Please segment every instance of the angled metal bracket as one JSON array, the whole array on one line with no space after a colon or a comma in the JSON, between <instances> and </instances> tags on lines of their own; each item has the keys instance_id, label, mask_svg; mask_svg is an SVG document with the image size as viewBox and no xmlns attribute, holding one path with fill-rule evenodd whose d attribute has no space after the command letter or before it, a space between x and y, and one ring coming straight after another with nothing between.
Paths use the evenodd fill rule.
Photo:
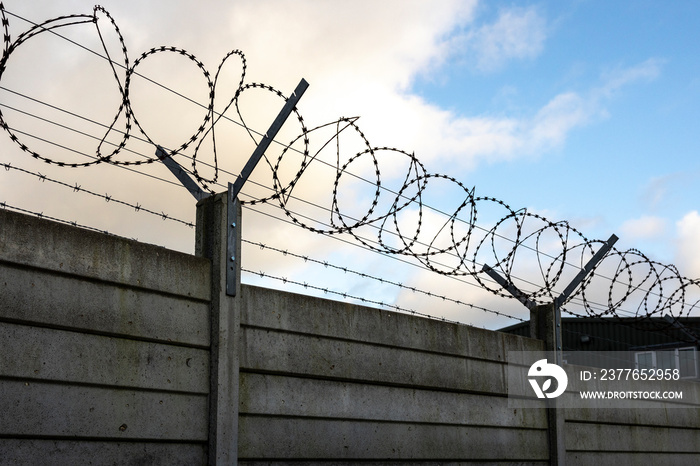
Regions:
<instances>
[{"instance_id":1,"label":"angled metal bracket","mask_svg":"<svg viewBox=\"0 0 700 466\"><path fill-rule=\"evenodd\" d=\"M561 307L591 271L606 255L617 241L618 237L613 234L601 247L574 278L565 289L560 296L554 299L555 335L555 348L556 364L562 364L562 348L563 346L561 332ZM529 298L526 294L519 290L516 286L505 279L496 271L485 264L482 270L529 309L533 310L538 304Z\"/></svg>"},{"instance_id":2,"label":"angled metal bracket","mask_svg":"<svg viewBox=\"0 0 700 466\"><path fill-rule=\"evenodd\" d=\"M237 197L240 191L278 132L288 117L291 113L309 85L304 79L301 79L294 92L289 98L254 151L241 173L235 181L230 192L233 197Z\"/></svg>"},{"instance_id":3,"label":"angled metal bracket","mask_svg":"<svg viewBox=\"0 0 700 466\"><path fill-rule=\"evenodd\" d=\"M156 155L194 197L198 201L210 196L210 194L200 188L198 184L193 180L189 176L179 164L168 155L167 151L160 146L157 146Z\"/></svg>"},{"instance_id":4,"label":"angled metal bracket","mask_svg":"<svg viewBox=\"0 0 700 466\"><path fill-rule=\"evenodd\" d=\"M619 238L613 234L601 247L581 270L565 289L559 297L555 299L555 306L559 307L559 306L563 305L584 279L591 271L604 257L618 240Z\"/></svg>"},{"instance_id":5,"label":"angled metal bracket","mask_svg":"<svg viewBox=\"0 0 700 466\"><path fill-rule=\"evenodd\" d=\"M564 290L561 295L554 300L555 321L555 325L556 363L561 365L562 361L562 352L563 344L561 330L561 308L571 295L578 287L585 278L592 270L607 254L618 240L617 236L613 234L610 237L579 272Z\"/></svg>"},{"instance_id":6,"label":"angled metal bracket","mask_svg":"<svg viewBox=\"0 0 700 466\"><path fill-rule=\"evenodd\" d=\"M554 300L554 304L558 308L566 301L590 272L604 257L618 240L617 236L613 234L594 255L564 290L561 295ZM486 273L500 285L522 303L529 309L532 309L538 304L521 291L513 284L504 279L500 274L489 266L485 264L481 270Z\"/></svg>"},{"instance_id":7,"label":"angled metal bracket","mask_svg":"<svg viewBox=\"0 0 700 466\"><path fill-rule=\"evenodd\" d=\"M227 231L227 253L226 294L234 297L236 292L237 263L240 253L237 249L237 233L236 229L241 227L236 225L238 195L267 149L297 104L309 85L305 80L301 79L293 94L288 99L276 118L259 143L238 177L233 184L228 184L227 202L228 208Z\"/></svg>"},{"instance_id":8,"label":"angled metal bracket","mask_svg":"<svg viewBox=\"0 0 700 466\"><path fill-rule=\"evenodd\" d=\"M531 300L513 284L504 279L500 274L489 266L485 264L481 270L486 273L502 287L506 290L529 309L532 310L537 304L535 301Z\"/></svg>"}]
</instances>

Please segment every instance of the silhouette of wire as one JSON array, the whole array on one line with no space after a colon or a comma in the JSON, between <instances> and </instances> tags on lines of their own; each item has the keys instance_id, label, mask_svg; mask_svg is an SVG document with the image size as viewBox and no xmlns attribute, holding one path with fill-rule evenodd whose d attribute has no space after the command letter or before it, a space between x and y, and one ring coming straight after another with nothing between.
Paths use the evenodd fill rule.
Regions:
<instances>
[{"instance_id":1,"label":"silhouette of wire","mask_svg":"<svg viewBox=\"0 0 700 466\"><path fill-rule=\"evenodd\" d=\"M329 294L333 294L347 299L351 299L359 301L363 303L372 304L410 314L451 323L459 323L447 319L433 316L392 304L352 295L348 293L321 287L314 285L289 279L285 277L280 277L263 272L257 272L243 268L242 271L248 273L260 276L262 278L268 278L283 282L285 284L292 284L303 287L306 289L312 289Z\"/></svg>"},{"instance_id":2,"label":"silhouette of wire","mask_svg":"<svg viewBox=\"0 0 700 466\"><path fill-rule=\"evenodd\" d=\"M120 200L108 194L100 194L85 188L78 184L72 185L49 177L40 173L13 166L8 163L0 164L7 171L13 170L19 172L34 176L41 181L47 181L67 188L77 193L80 192L100 198L108 202L112 202L133 208L135 212L144 212L161 218L164 220L168 220L185 225L191 228L195 226L192 222L188 222L169 215L164 212L157 212L144 207L138 203L134 204Z\"/></svg>"},{"instance_id":3,"label":"silhouette of wire","mask_svg":"<svg viewBox=\"0 0 700 466\"><path fill-rule=\"evenodd\" d=\"M538 276L536 284L531 278L528 299L539 302L551 302L555 297L567 265L580 262L581 269L603 241L589 239L566 221L553 221L524 209L515 209L499 199L479 195L453 177L429 172L414 154L399 149L372 145L358 126L356 118L344 118L308 129L297 108L293 112L302 132L269 161L272 194L246 203L276 203L294 224L311 231L329 235L348 234L365 247L381 253L414 258L426 268L442 275L473 277L481 287L497 295L512 298L508 292L484 277L480 268L485 263L502 274L510 285L519 280L520 270L532 262ZM107 60L122 100L111 123L97 145L91 161L77 163L53 159L31 148L26 134L12 128L0 106L0 125L23 151L47 163L74 168L101 163L127 166L153 163L158 157L117 160L117 154L123 154L133 134L154 146L158 144L141 123L132 105L130 87L142 64L158 54L175 54L192 63L204 76L209 97L203 121L181 146L167 151L170 157L193 148L191 173L204 189L217 184L219 174L215 126L233 110L253 141L257 133L249 128L239 105L241 95L252 88L266 91L286 101L281 92L266 84L246 82L246 56L238 49L225 55L213 74L192 54L183 49L163 46L152 48L131 61L122 35L114 20L104 8L95 6L92 15L67 15L35 24L12 40L5 8L0 3L0 12L5 30L3 55L0 64L0 83L14 51L37 35L91 22L95 25L104 53L96 53ZM596 266L569 300L580 300L585 313L591 316L618 315L633 296L639 303L633 314L641 320L666 312L675 317L687 315L695 309L700 301L686 302L691 290L698 290L700 281L682 276L675 266L655 262L636 249L623 250L614 249ZM298 214L291 205L295 189L308 174L311 164L320 160L321 154L333 142L336 148L335 172L330 200L329 218L325 226ZM359 215L351 213L342 203L343 193L355 175L351 170L362 164L372 167L371 192ZM446 183L460 193L453 207L444 211L447 219L431 228L423 201L433 186ZM221 71L231 60L239 60L242 72L233 96L225 101L221 112L214 112ZM606 308L602 313L591 296L600 286L600 272L611 266L614 274L609 278ZM382 178L382 166L390 159L394 170L398 159L405 173L396 187L387 190L387 180ZM205 140L210 142L213 177L204 177L197 169ZM302 154L295 175L283 182L282 166L290 150ZM121 50L120 65L110 56L104 30L113 31ZM498 210L500 218L489 229L476 224L484 210ZM341 150L340 135L350 136L364 149L347 155ZM335 131L319 150L311 153L310 140L334 127ZM557 242L558 251L550 252L544 243ZM368 228L377 235L371 242L364 236ZM111 134L118 134L119 143L106 143Z\"/></svg>"},{"instance_id":4,"label":"silhouette of wire","mask_svg":"<svg viewBox=\"0 0 700 466\"><path fill-rule=\"evenodd\" d=\"M474 310L478 310L499 316L517 320L522 322L526 322L525 320L508 314L483 307L421 289L416 287L404 285L404 284L365 273L356 271L344 266L335 265L327 261L323 261L307 256L300 255L286 250L282 250L259 242L255 242L243 239L244 243L260 247L260 249L269 250L279 253L285 256L291 256L309 262L355 275L365 279L370 279L385 284L391 285L400 289L422 294L429 297L467 307Z\"/></svg>"},{"instance_id":5,"label":"silhouette of wire","mask_svg":"<svg viewBox=\"0 0 700 466\"><path fill-rule=\"evenodd\" d=\"M118 236L106 230L102 230L88 225L80 224L75 221L69 221L55 217L50 216L46 215L42 212L38 212L14 206L7 203L3 201L4 202L0 202L0 208L13 210L15 211L24 213L49 220L81 228L88 230L97 232L105 234L112 236Z\"/></svg>"}]
</instances>

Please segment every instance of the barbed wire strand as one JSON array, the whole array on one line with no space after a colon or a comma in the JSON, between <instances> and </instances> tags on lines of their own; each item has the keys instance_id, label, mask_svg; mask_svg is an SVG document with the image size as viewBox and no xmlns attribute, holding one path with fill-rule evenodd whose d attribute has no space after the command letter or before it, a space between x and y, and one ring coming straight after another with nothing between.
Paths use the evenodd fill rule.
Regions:
<instances>
[{"instance_id":1,"label":"barbed wire strand","mask_svg":"<svg viewBox=\"0 0 700 466\"><path fill-rule=\"evenodd\" d=\"M0 105L22 113L35 118L45 121L93 139L98 139L97 137L66 126L51 120L45 119L36 115L2 104ZM29 97L20 93L15 93L21 96L32 100L42 104L72 115L76 115L63 109ZM326 209L319 205L302 199L299 200L322 210L329 211L329 209ZM100 125L106 128L106 126L92 120L83 118L91 123ZM271 191L273 189L259 183L254 183ZM145 158L147 156L133 151L129 151ZM605 306L599 305L597 306L604 310ZM235 174L228 172L225 173L235 176ZM630 311L626 311L629 315L633 313ZM225 185L218 183L222 188ZM251 203L256 204L255 199ZM625 312L625 311L621 310L617 312ZM520 281L524 281L521 278Z\"/></svg>"},{"instance_id":2,"label":"barbed wire strand","mask_svg":"<svg viewBox=\"0 0 700 466\"><path fill-rule=\"evenodd\" d=\"M190 59L194 61L203 69L203 66L192 56L181 50L177 50L172 48L161 47L160 49L153 49L145 54L142 54L141 60L150 54L155 53L159 51L172 51L180 53L182 55L187 55ZM50 29L49 31L70 42L80 46L86 50L87 50L99 57L108 60L111 64L115 64L109 56L108 51L106 57L86 47L76 43L76 42L61 35ZM95 15L98 10L106 14L111 21L116 30L119 35L123 50L126 56L126 48L123 42L123 39L116 25L107 12L96 7L95 11ZM139 76L143 77L176 94L186 98L191 101L196 103L196 101L192 100L181 94L171 89L144 76L140 75ZM448 215L444 212L430 206L425 206L445 215ZM364 178L354 175L348 172L353 176L366 182L371 183L370 181ZM386 150L397 151L397 149L389 148L378 148L375 150ZM509 241L514 241L510 239L500 235L496 235L494 232L494 235L502 239L505 239ZM24 18L14 15L28 22L37 26L37 23L34 23ZM486 231L486 230L474 223L474 227L481 230ZM530 247L523 244L518 245L534 250ZM352 125L356 119L356 118L349 121ZM547 255L545 252L544 255L548 257L552 258L555 256ZM636 291L640 287L636 286L633 291ZM518 278L512 275L511 274L509 278ZM39 25L42 29L46 30L48 29L43 28L43 25ZM221 114L217 117L220 118L225 115ZM572 265L569 264L562 260L563 264ZM451 179L453 182L458 183L455 179ZM249 134L251 134L251 130L247 128ZM389 190L389 192L396 194L396 192ZM498 200L493 199L489 199L496 202ZM297 152L302 153L295 149L293 149ZM278 95L282 94L276 91ZM107 51L106 45L104 50ZM233 121L237 124L241 124L240 123ZM483 199L489 200L488 197ZM257 135L261 133L255 132ZM517 242L513 242L518 246ZM129 60L126 60L127 65ZM448 179L450 177L443 177ZM232 52L233 55L236 52ZM271 87L269 90L273 90ZM254 204L257 201L253 201ZM445 252L444 250L439 252ZM491 288L490 291L494 291ZM585 300L584 302L584 308L585 306ZM242 85L243 80L241 80ZM264 85L260 87L265 87ZM381 189L386 189L385 187ZM100 36L102 41L101 34ZM230 121L234 120L229 119ZM646 300L643 301L646 303ZM535 217L539 217L535 215ZM551 267L553 264L549 266ZM98 31L99 33L99 26ZM104 47L104 40L103 45ZM194 156L193 159L194 162ZM240 88L240 83L239 86ZM438 176L440 175L435 175ZM380 237L381 239L381 234Z\"/></svg>"},{"instance_id":3,"label":"barbed wire strand","mask_svg":"<svg viewBox=\"0 0 700 466\"><path fill-rule=\"evenodd\" d=\"M243 268L240 271L259 276L262 278L267 278L283 282L285 284L291 284L303 287L306 289L311 289L343 297L345 299L350 299L357 300L363 303L372 304L391 309L405 313L435 320L457 324L463 324L459 322L449 320L443 317L437 317L432 315L419 312L411 309L407 309L400 306L366 298L355 296L345 292L342 292L309 284L304 282L300 282L283 277L275 276L261 271L257 272Z\"/></svg>"},{"instance_id":4,"label":"barbed wire strand","mask_svg":"<svg viewBox=\"0 0 700 466\"><path fill-rule=\"evenodd\" d=\"M96 232L116 237L123 237L105 230L86 225L77 223L77 221L69 221L59 218L47 215L42 212L38 212L14 206L3 201L4 202L0 202L0 208L4 209L8 209L27 214L40 218L49 220ZM135 240L135 238L130 238Z\"/></svg>"},{"instance_id":5,"label":"barbed wire strand","mask_svg":"<svg viewBox=\"0 0 700 466\"><path fill-rule=\"evenodd\" d=\"M467 307L474 310L479 310L499 316L517 320L522 322L526 322L526 320L497 311L438 294L415 287L406 285L386 279L362 272L356 271L350 268L333 264L327 261L318 260L311 257L294 253L287 250L283 250L258 242L242 239L243 242L258 247L263 250L268 250L280 253L285 256L289 256L304 260L304 262L308 262L324 266L326 268L330 268L355 275L365 279L373 280L383 284L391 285L400 289L410 291L414 293L422 294L429 297Z\"/></svg>"},{"instance_id":6,"label":"barbed wire strand","mask_svg":"<svg viewBox=\"0 0 700 466\"><path fill-rule=\"evenodd\" d=\"M7 171L12 170L34 176L41 181L47 181L70 189L74 192L78 192L88 194L102 199L108 202L111 202L133 208L135 212L142 212L157 216L165 220L169 220L189 227L194 228L194 223L185 221L169 215L164 212L157 212L147 208L138 203L134 204L124 201L107 194L102 194L94 192L81 186L76 183L73 185L57 180L51 178L38 172L34 172L19 167L13 166L9 163L0 163L0 164Z\"/></svg>"},{"instance_id":7,"label":"barbed wire strand","mask_svg":"<svg viewBox=\"0 0 700 466\"><path fill-rule=\"evenodd\" d=\"M2 104L0 105L22 113L35 118L42 120L69 130L88 137L94 139L99 139L94 136L78 130L66 126L51 120L46 119L38 116L31 113L22 111L12 107ZM70 112L66 111L66 110L38 100L29 98L30 99L66 113L70 113L71 115L75 115ZM302 199L298 199L310 205L323 210L329 211L329 209L326 209L319 205ZM100 124L93 120L85 119L88 121L95 124ZM255 183L260 186L270 189L272 189L259 183ZM129 152L146 157L139 153L134 151ZM30 98L20 93L15 93L23 97ZM255 205L256 201L254 200L250 202ZM63 183L67 186L71 187L73 186ZM220 187L224 187L223 185L219 183ZM39 175L37 176L43 177L43 175ZM8 164L6 164L7 169ZM232 176L233 174L229 172ZM187 222L182 222L187 224ZM100 125L103 126L107 125Z\"/></svg>"},{"instance_id":8,"label":"barbed wire strand","mask_svg":"<svg viewBox=\"0 0 700 466\"><path fill-rule=\"evenodd\" d=\"M491 267L500 271L509 283L519 279L513 274L519 250L525 249L535 252L542 281L529 295L530 299L540 302L553 299L568 258L579 251L582 265L586 256L592 254L600 240L591 240L564 221L554 222L524 209L514 210L504 202L491 197L476 196L474 188L468 189L452 176L428 173L416 156L395 148L372 146L357 125L355 119L344 118L308 130L301 115L295 107L294 112L303 132L284 148L274 164L265 158L272 171L273 195L252 202L277 202L293 223L311 231L331 235L347 233L370 249L392 254L412 256L428 269L440 274L458 276L471 275L481 286L494 294L510 298L508 292L486 283L477 268L479 253L489 249L493 256ZM140 124L131 107L129 86L139 64L158 53L175 53L193 62L206 78L210 99L203 123L181 147L169 151L169 156L181 153L193 145L192 172L198 182L206 189L218 180L215 125L233 107L249 135L254 139L252 131L246 125L237 100L243 92L252 89L262 89L286 100L282 93L268 85L259 83L244 84L246 67L244 54L237 50L228 53L221 62L213 79L202 63L193 55L183 49L161 46L142 53L131 66L124 40L116 23L105 9L96 6L92 15L70 15L47 20L18 35L13 43L8 32L8 22L4 5L0 5L5 30L4 51L0 65L0 80L10 55L27 40L43 32L93 21L122 96L122 102L112 123L96 150L96 158L90 162L80 163L53 160L31 149L6 122L0 110L0 125L23 151L47 163L76 168L98 163L121 165L138 165L154 162L157 158L117 161L114 156L124 149L134 126L147 141L156 144ZM699 303L685 303L687 289L699 287L700 282L682 276L675 267L653 261L637 250L620 251L614 248L604 261L619 260L609 288L607 314L615 315L636 291L645 291L635 314L643 319L667 311L676 319L691 313ZM287 207L291 194L311 163L318 159L319 153L311 154L309 148L310 134L336 124L337 159L331 206L330 227L322 230L308 224ZM352 176L349 167L361 159L369 159L374 168L376 179L374 197L365 214L356 222L339 208L339 188L343 176ZM445 180L464 192L464 199L425 247L418 240L423 231L423 197L428 184ZM380 163L377 154L385 151L406 158L408 167L403 184L391 192L397 193L387 212L376 212L382 192ZM241 79L234 95L226 104L223 112L214 113L214 104L219 72L230 57L237 57L242 63ZM121 81L100 29L99 15L104 15L116 33L124 58L125 80ZM299 140L304 147L303 158L297 173L288 184L282 183L278 173L283 158ZM341 166L339 137L340 125L351 130L367 148L350 157ZM204 140L210 137L213 143L214 177L205 179L197 170L197 155ZM477 228L477 212L482 204L505 210L505 215L490 229ZM102 146L122 114L126 122L122 140L108 155L102 154ZM415 231L403 235L398 217L400 212L412 205L418 205L418 218ZM589 302L587 290L596 274L598 265L572 297L581 296L585 313L594 317L600 315ZM552 255L540 248L540 242L549 235L559 237L562 252ZM368 225L379 226L377 240L371 243L365 241L357 232ZM496 244L501 237L498 229L515 228L512 248ZM446 254L456 254L460 264L448 269L433 259ZM386 232L397 233L403 246L392 246L384 242ZM458 233L457 225L467 225L467 231ZM632 272L644 267L641 278ZM439 239L448 240L447 245L438 245ZM622 297L613 297L622 286ZM486 233L476 237L476 232Z\"/></svg>"},{"instance_id":9,"label":"barbed wire strand","mask_svg":"<svg viewBox=\"0 0 700 466\"><path fill-rule=\"evenodd\" d=\"M54 121L46 119L30 113L2 104L0 105L22 113L27 115L50 123L91 138L98 139L94 136L86 133L60 124ZM45 175L43 175L19 169L16 167L12 167L11 164L4 164L6 169L14 168L34 175L42 179L47 179ZM48 180L61 184L74 190L76 190L76 186L50 179ZM38 100L32 99L38 102L64 112L71 113L63 109L59 108ZM121 201L117 202L133 207L138 211L142 206L129 204ZM106 199L106 200L111 199L111 196L92 193L93 194ZM150 212L156 214L154 215L164 216L165 219L169 217L163 213L159 214L156 212ZM307 203L321 209L324 207L311 203L307 201ZM191 227L191 222L179 221ZM26 98L30 98L20 93L16 93L19 95ZM86 119L92 123L99 124L93 120ZM132 151L130 152L140 155L136 152ZM491 312L497 312L496 310Z\"/></svg>"},{"instance_id":10,"label":"barbed wire strand","mask_svg":"<svg viewBox=\"0 0 700 466\"><path fill-rule=\"evenodd\" d=\"M89 52L98 57L108 61L113 66L118 66L124 69L129 69L125 66L112 60L108 52L106 47L104 47L105 52L105 56L99 53L58 33L51 29L45 29L42 25L47 23L38 24L23 17L8 11L7 13L35 26L47 31ZM204 105L148 77L138 73L135 74L189 101L198 105L203 108L207 108ZM98 11L101 11L107 15L119 36L124 54L126 55L126 47L120 32L114 21L108 13L100 7L96 7L94 14ZM218 118L223 117L232 122L239 125L244 126L249 133L254 133L259 136L263 136L261 132L254 131L241 123L226 117L223 113L218 115ZM352 176L367 183L373 184L369 179L347 172ZM426 206L443 215L448 215L444 212L430 206ZM512 241L511 239L504 236L498 236L502 239ZM399 194L394 191L389 190L387 191L393 194ZM104 42L100 32L100 38L104 46ZM296 149L291 149L301 154L302 152ZM183 51L177 50L181 54L186 55ZM331 166L328 162L322 161L326 165ZM157 52L154 48L149 53ZM380 148L388 150L396 150L389 148ZM76 15L83 18L86 15ZM84 23L88 21L82 21L78 23ZM279 145L285 145L276 141ZM488 231L477 226L475 227ZM162 47L160 51L165 51ZM169 51L177 51L172 49ZM96 23L96 18L93 19ZM189 58L194 59L194 57Z\"/></svg>"}]
</instances>

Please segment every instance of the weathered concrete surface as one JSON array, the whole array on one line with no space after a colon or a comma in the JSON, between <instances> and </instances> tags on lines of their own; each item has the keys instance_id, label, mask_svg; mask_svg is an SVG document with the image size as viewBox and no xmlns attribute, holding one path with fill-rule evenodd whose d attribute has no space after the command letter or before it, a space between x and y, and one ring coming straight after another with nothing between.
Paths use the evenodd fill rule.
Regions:
<instances>
[{"instance_id":1,"label":"weathered concrete surface","mask_svg":"<svg viewBox=\"0 0 700 466\"><path fill-rule=\"evenodd\" d=\"M611 464L617 466L638 466L643 465L666 466L697 466L698 462L698 453L679 453L669 454L668 452L660 453L650 453L646 452L630 453L608 452L567 452L566 464L570 466L606 465Z\"/></svg>"},{"instance_id":2,"label":"weathered concrete surface","mask_svg":"<svg viewBox=\"0 0 700 466\"><path fill-rule=\"evenodd\" d=\"M39 381L0 380L0 409L6 422L0 423L0 436L23 436L29 438L56 437L83 437L88 441L101 438L108 439L139 440L143 439L207 441L207 395L191 395L174 393L47 383Z\"/></svg>"},{"instance_id":3,"label":"weathered concrete surface","mask_svg":"<svg viewBox=\"0 0 700 466\"><path fill-rule=\"evenodd\" d=\"M350 339L357 342L380 343L386 346L405 348L447 355L461 356L505 363L508 351L542 351L542 341L519 337L458 324L454 324L340 302L320 299L307 296L250 286L244 286L242 292L241 325L273 329L340 339Z\"/></svg>"},{"instance_id":4,"label":"weathered concrete surface","mask_svg":"<svg viewBox=\"0 0 700 466\"><path fill-rule=\"evenodd\" d=\"M164 294L154 291L118 286L64 274L7 264L0 268L0 294L4 301L0 313L2 318L20 323L38 324L112 335L128 336L144 339L178 343L206 348L209 344L208 302Z\"/></svg>"},{"instance_id":5,"label":"weathered concrete surface","mask_svg":"<svg viewBox=\"0 0 700 466\"><path fill-rule=\"evenodd\" d=\"M210 382L209 461L209 465L236 465L238 457L238 418L240 317L238 304L240 300L240 256L233 262L228 254L229 226L234 224L238 226L231 235L231 241L235 243L235 251L241 252L241 205L229 200L227 192L201 200L197 206L197 228L195 242L195 250L197 254L210 260L211 292L211 312L210 321L211 335ZM233 297L227 294L227 270L234 272L236 285Z\"/></svg>"},{"instance_id":6,"label":"weathered concrete surface","mask_svg":"<svg viewBox=\"0 0 700 466\"><path fill-rule=\"evenodd\" d=\"M210 261L161 248L0 210L0 413L0 463L21 464L201 464L207 461L209 373L209 333Z\"/></svg>"},{"instance_id":7,"label":"weathered concrete surface","mask_svg":"<svg viewBox=\"0 0 700 466\"><path fill-rule=\"evenodd\" d=\"M546 415L544 410L520 410L508 408L505 365L507 352L542 350L541 342L515 336L358 306L247 286L242 286L241 321L239 455L247 459L286 458L295 460L328 459L368 461L380 459L440 461L453 460L528 463L548 460Z\"/></svg>"},{"instance_id":8,"label":"weathered concrete surface","mask_svg":"<svg viewBox=\"0 0 700 466\"><path fill-rule=\"evenodd\" d=\"M424 352L373 344L261 329L243 327L242 344L248 351L242 352L240 363L242 368L253 371L285 372L296 375L340 379L368 383L382 383L427 388L459 390L506 395L506 380L502 364L470 358Z\"/></svg>"},{"instance_id":9,"label":"weathered concrete surface","mask_svg":"<svg viewBox=\"0 0 700 466\"><path fill-rule=\"evenodd\" d=\"M205 350L74 332L0 322L0 339L3 343L3 350L0 354L0 366L3 376L16 378L148 389L207 394L209 390L208 382L209 372L209 353Z\"/></svg>"},{"instance_id":10,"label":"weathered concrete surface","mask_svg":"<svg viewBox=\"0 0 700 466\"><path fill-rule=\"evenodd\" d=\"M591 464L613 462L617 465L650 464L669 465L699 464L700 459L700 384L681 380L659 381L650 382L629 380L624 383L624 390L635 391L667 391L682 392L683 400L597 400L594 407L586 409L564 409L565 427L566 458L567 464ZM566 367L570 383L566 391L576 393L583 388L576 375L583 369L591 369L570 365ZM598 380L586 382L585 389L605 391L611 389L610 385ZM623 408L623 406L634 406L634 408Z\"/></svg>"},{"instance_id":11,"label":"weathered concrete surface","mask_svg":"<svg viewBox=\"0 0 700 466\"><path fill-rule=\"evenodd\" d=\"M448 460L431 461L417 460L395 460L391 458L377 461L369 460L321 460L297 460L293 461L279 460L249 460L245 459L239 460L239 465L246 466L285 466L289 465L300 466L344 466L356 464L360 464L364 466L404 466L408 465L413 466L545 466L550 463L546 460L522 461L508 461Z\"/></svg>"},{"instance_id":12,"label":"weathered concrete surface","mask_svg":"<svg viewBox=\"0 0 700 466\"><path fill-rule=\"evenodd\" d=\"M107 235L0 209L0 260L46 270L82 277L93 278L101 281L158 291L208 301L210 297L210 280L208 260L136 241Z\"/></svg>"},{"instance_id":13,"label":"weathered concrete surface","mask_svg":"<svg viewBox=\"0 0 700 466\"><path fill-rule=\"evenodd\" d=\"M240 287L237 299L224 296L222 278L226 267L221 236L211 229L197 228L198 252L209 254L211 259L194 257L0 210L0 413L0 462L74 464L146 463L151 464L234 464L240 454L242 464L335 464L357 460L367 464L546 464L549 457L545 409L509 409L506 396L506 356L509 351L542 351L541 341L363 307L247 286ZM700 437L699 385L675 381L668 390L689 390L683 400L690 408L564 410L567 464L698 464ZM221 231L226 225L220 195L198 211L199 221Z\"/></svg>"},{"instance_id":14,"label":"weathered concrete surface","mask_svg":"<svg viewBox=\"0 0 700 466\"><path fill-rule=\"evenodd\" d=\"M700 430L659 426L592 424L567 421L566 426L567 431L566 440L567 450L574 451L585 450L607 452L648 452L653 453L666 452L697 453L700 460Z\"/></svg>"},{"instance_id":15,"label":"weathered concrete surface","mask_svg":"<svg viewBox=\"0 0 700 466\"><path fill-rule=\"evenodd\" d=\"M610 402L611 407L597 407L589 409L564 409L566 421L628 425L672 426L682 428L693 428L697 429L700 424L700 409L694 405L686 408L666 408L656 406L642 409L621 409Z\"/></svg>"},{"instance_id":16,"label":"weathered concrete surface","mask_svg":"<svg viewBox=\"0 0 700 466\"><path fill-rule=\"evenodd\" d=\"M507 398L458 392L438 391L391 386L266 374L249 373L243 372L241 376L240 393L241 414L365 420L462 425L475 425L541 429L547 428L544 410L508 408Z\"/></svg>"},{"instance_id":17,"label":"weathered concrete surface","mask_svg":"<svg viewBox=\"0 0 700 466\"><path fill-rule=\"evenodd\" d=\"M47 440L3 439L0 443L0 456L3 464L18 466L34 466L39 464L54 465L72 465L89 464L95 466L112 466L116 464L133 465L166 466L189 466L206 464L206 449L204 443L194 444L181 443L183 444L144 442L137 443L106 441L83 442L66 440ZM35 462L32 458L41 459Z\"/></svg>"},{"instance_id":18,"label":"weathered concrete surface","mask_svg":"<svg viewBox=\"0 0 700 466\"><path fill-rule=\"evenodd\" d=\"M240 456L246 458L255 457L259 458L348 459L356 460L386 458L410 460L417 459L440 460L468 459L483 460L539 460L546 459L547 442L545 431L497 429L454 425L436 425L408 423L357 422L343 420L319 419L275 418L264 416L240 416Z\"/></svg>"}]
</instances>

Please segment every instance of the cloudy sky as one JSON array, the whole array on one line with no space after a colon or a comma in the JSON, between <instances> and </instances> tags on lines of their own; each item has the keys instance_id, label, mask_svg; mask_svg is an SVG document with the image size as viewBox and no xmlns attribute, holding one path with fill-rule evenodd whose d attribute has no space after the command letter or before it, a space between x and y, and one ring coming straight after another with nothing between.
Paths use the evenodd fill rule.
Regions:
<instances>
[{"instance_id":1,"label":"cloudy sky","mask_svg":"<svg viewBox=\"0 0 700 466\"><path fill-rule=\"evenodd\" d=\"M700 7L696 2L617 2L585 0L566 2L439 1L316 1L251 0L187 2L185 1L102 1L123 34L130 64L153 46L176 46L194 55L213 76L225 55L235 49L246 54L246 83L263 82L289 95L302 77L311 84L298 106L309 129L345 117L360 117L355 123L373 147L391 147L415 154L429 173L450 175L479 196L499 198L514 209L526 208L553 221L566 220L591 240L619 235L619 249L637 248L659 262L676 264L684 276L700 277L700 216L698 210L700 167L700 56L697 35ZM248 243L244 250L243 267L324 289L495 329L513 322L483 308L527 319L522 305L483 291L472 279L444 279L407 258L406 263L364 251L349 235L330 239L283 223L284 213L271 205L244 211L244 239L291 253L286 255ZM57 28L63 38L45 32L29 39L14 51L0 80L3 117L27 146L48 159L73 163L88 161L83 154L94 155L108 124L121 125L119 85L108 62L89 50L104 54L94 23ZM192 253L194 231L186 225L146 213L143 209L194 222L194 200L161 163L135 167L138 173L108 164L62 169L32 158L4 135L0 137L0 163L13 165L0 173L0 203ZM205 77L194 61L173 53L152 55L139 64L130 89L132 107L140 125L154 142L173 149L189 139L204 119L208 93ZM256 145L233 111L216 126L220 189L240 170ZM12 41L33 23L68 14L92 14L93 3L83 1L6 0ZM315 222L329 222L329 214L303 201L330 208L335 172L319 162L300 182L289 208ZM464 189L435 180L425 192L421 239L440 232L442 212L454 212L466 197ZM250 90L241 101L241 114L249 128L264 133L284 102L267 91ZM367 213L375 187L346 176L339 185L338 204L349 217ZM358 132L348 128L317 157L332 164L348 162L363 144ZM217 83L215 109L221 112L239 84L241 67L236 55L228 60ZM383 186L399 190L409 169L408 158L388 153L378 161ZM244 282L341 299L339 295L247 273ZM99 31L114 61L124 60L109 18L99 13ZM269 196L270 170L262 163L243 196ZM138 129L117 160L134 160L154 154L152 145L137 140ZM444 300L332 268L332 264L448 298ZM374 166L364 158L350 164L355 173L374 181ZM501 218L503 211L484 209L478 214L488 230ZM315 132L312 148L318 150L333 136L334 126ZM418 220L417 210L407 209L398 220L407 232ZM283 129L279 140L287 144L300 130L294 120ZM281 173L293 175L301 157L291 151ZM17 170L19 168L82 188L77 191ZM214 162L208 139L197 157L203 163ZM520 277L530 280L533 259L524 258ZM81 192L83 188L132 205L126 206ZM112 130L102 150L121 138ZM282 148L276 145L267 156L274 163ZM211 177L211 169L199 164L202 175ZM117 79L124 83L123 70L116 66ZM478 310L454 301L475 304Z\"/></svg>"}]
</instances>

